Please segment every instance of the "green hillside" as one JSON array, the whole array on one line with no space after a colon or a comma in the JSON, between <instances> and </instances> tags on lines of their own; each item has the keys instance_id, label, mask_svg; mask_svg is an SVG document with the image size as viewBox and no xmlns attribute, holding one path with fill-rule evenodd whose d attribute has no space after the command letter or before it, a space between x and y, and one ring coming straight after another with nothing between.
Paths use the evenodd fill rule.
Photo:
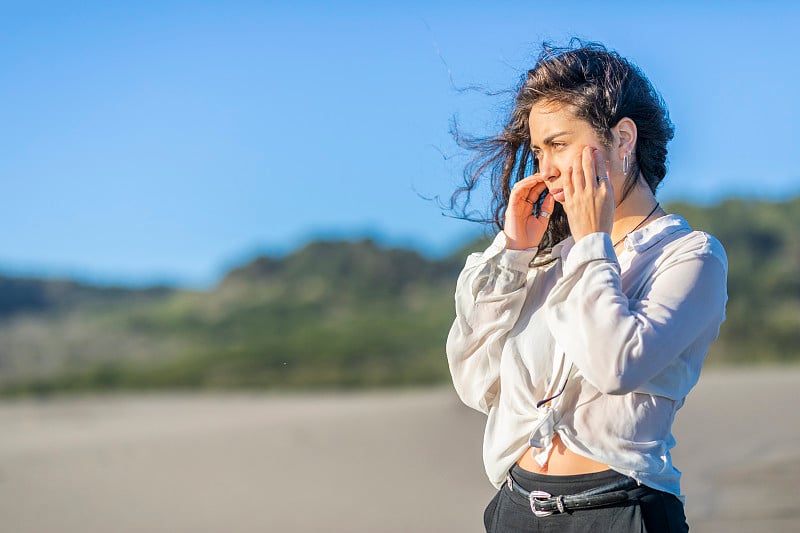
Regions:
<instances>
[{"instance_id":1,"label":"green hillside","mask_svg":"<svg viewBox=\"0 0 800 533\"><path fill-rule=\"evenodd\" d=\"M800 197L784 203L759 201L729 200L711 208L705 208L684 204L669 205L670 211L682 214L695 228L708 231L716 236L725 246L729 261L727 320L710 354L712 363L794 362L800 360L800 236Z\"/></svg>"},{"instance_id":2,"label":"green hillside","mask_svg":"<svg viewBox=\"0 0 800 533\"><path fill-rule=\"evenodd\" d=\"M162 288L143 290L100 288L74 283L0 277L0 392L5 395L93 390L173 388L257 388L280 389L381 386L442 382L448 378L443 346L453 315L453 288L467 251L485 248L485 241L475 243L442 260L432 261L411 250L381 247L369 240L315 242L283 258L259 257L229 273L215 289L203 292ZM796 362L800 358L800 240L792 233L800 227L800 198L781 203L747 203L733 199L712 207L672 203L667 210L684 215L694 227L715 234L725 245L730 261L728 319L709 357L709 364Z\"/></svg>"}]
</instances>

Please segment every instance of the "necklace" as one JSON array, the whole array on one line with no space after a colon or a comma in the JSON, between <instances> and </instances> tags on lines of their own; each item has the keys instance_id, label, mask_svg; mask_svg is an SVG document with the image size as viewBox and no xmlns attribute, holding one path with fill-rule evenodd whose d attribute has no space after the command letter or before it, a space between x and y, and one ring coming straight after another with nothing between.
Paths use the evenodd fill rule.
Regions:
<instances>
[{"instance_id":1,"label":"necklace","mask_svg":"<svg viewBox=\"0 0 800 533\"><path fill-rule=\"evenodd\" d=\"M656 211L660 206L658 201L655 206L647 216L635 227L630 231L623 236L620 240L613 244L613 248L616 248L620 244L632 233L641 227Z\"/></svg>"}]
</instances>

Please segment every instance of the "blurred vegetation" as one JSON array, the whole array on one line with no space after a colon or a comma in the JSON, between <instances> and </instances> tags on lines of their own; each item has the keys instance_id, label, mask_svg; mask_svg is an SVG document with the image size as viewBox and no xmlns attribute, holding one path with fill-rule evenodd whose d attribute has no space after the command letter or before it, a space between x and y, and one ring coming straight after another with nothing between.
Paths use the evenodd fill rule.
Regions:
<instances>
[{"instance_id":1,"label":"blurred vegetation","mask_svg":"<svg viewBox=\"0 0 800 533\"><path fill-rule=\"evenodd\" d=\"M783 363L800 361L800 236L800 197L784 202L776 202L741 200L728 200L716 206L707 208L681 203L669 205L669 211L682 214L694 228L704 230L716 236L725 246L729 261L727 319L722 328L720 336L710 351L709 363Z\"/></svg>"},{"instance_id":2,"label":"blurred vegetation","mask_svg":"<svg viewBox=\"0 0 800 533\"><path fill-rule=\"evenodd\" d=\"M412 250L381 247L371 241L314 242L284 258L259 257L228 274L217 287L208 291L187 291L162 287L143 290L94 287L73 282L0 277L0 394L12 395L105 390L142 390L166 388L244 388L295 389L327 387L366 387L444 382L449 378L443 347L453 316L453 288L467 252L484 248L488 242L483 238L441 260L428 260ZM675 202L667 210L683 215L696 228L711 232L723 242L730 260L728 318L709 355L708 364L800 362L800 240L793 234L800 226L800 198L779 203L729 200L710 208Z\"/></svg>"}]
</instances>

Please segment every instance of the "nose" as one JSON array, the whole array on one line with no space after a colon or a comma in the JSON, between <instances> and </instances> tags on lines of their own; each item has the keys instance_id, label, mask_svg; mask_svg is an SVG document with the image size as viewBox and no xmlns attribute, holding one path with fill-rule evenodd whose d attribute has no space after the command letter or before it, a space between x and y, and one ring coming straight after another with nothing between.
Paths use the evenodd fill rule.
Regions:
<instances>
[{"instance_id":1,"label":"nose","mask_svg":"<svg viewBox=\"0 0 800 533\"><path fill-rule=\"evenodd\" d=\"M543 154L538 157L538 169L539 173L544 177L546 181L551 182L558 177L559 173L557 166L554 163L553 158L549 157Z\"/></svg>"}]
</instances>

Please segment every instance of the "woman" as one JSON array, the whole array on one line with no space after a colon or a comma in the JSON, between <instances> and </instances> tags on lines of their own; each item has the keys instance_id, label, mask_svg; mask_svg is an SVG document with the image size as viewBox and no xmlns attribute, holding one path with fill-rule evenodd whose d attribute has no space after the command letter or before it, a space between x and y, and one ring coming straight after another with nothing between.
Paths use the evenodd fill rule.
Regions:
<instances>
[{"instance_id":1,"label":"woman","mask_svg":"<svg viewBox=\"0 0 800 533\"><path fill-rule=\"evenodd\" d=\"M490 480L499 490L484 512L486 531L687 531L677 469L671 463L670 449L676 444L670 431L674 416L698 378L705 355L725 316L727 263L723 248L713 236L691 229L681 216L666 213L653 195L666 173L667 144L674 132L662 99L638 68L599 44L574 41L564 50L545 45L540 58L519 84L513 111L501 135L468 145L479 152L462 192L470 193L487 173L494 189L494 221L501 231L485 252L470 255L457 282L456 317L447 341L448 360L456 392L467 405L488 414L484 440L484 464ZM525 177L531 162L536 172Z\"/></svg>"}]
</instances>

